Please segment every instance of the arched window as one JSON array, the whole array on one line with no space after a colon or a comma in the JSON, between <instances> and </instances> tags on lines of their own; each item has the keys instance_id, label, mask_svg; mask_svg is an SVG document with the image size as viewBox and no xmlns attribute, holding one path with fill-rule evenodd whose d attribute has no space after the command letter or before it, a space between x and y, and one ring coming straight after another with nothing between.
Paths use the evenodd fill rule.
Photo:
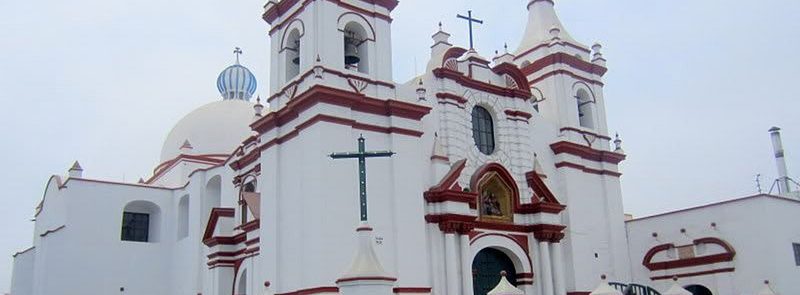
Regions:
<instances>
[{"instance_id":1,"label":"arched window","mask_svg":"<svg viewBox=\"0 0 800 295\"><path fill-rule=\"evenodd\" d=\"M207 183L204 195L204 200L206 211L203 221L207 221L208 216L213 208L217 208L221 206L221 176L217 175L212 178Z\"/></svg>"},{"instance_id":2,"label":"arched window","mask_svg":"<svg viewBox=\"0 0 800 295\"><path fill-rule=\"evenodd\" d=\"M123 212L121 228L121 240L133 242L159 242L161 211L158 206L150 202L144 201L135 201L126 205Z\"/></svg>"},{"instance_id":3,"label":"arched window","mask_svg":"<svg viewBox=\"0 0 800 295\"><path fill-rule=\"evenodd\" d=\"M237 290L235 294L236 295L247 295L247 284L248 286L247 279L247 270L244 270L240 275L238 284L237 285Z\"/></svg>"},{"instance_id":4,"label":"arched window","mask_svg":"<svg viewBox=\"0 0 800 295\"><path fill-rule=\"evenodd\" d=\"M293 78L299 74L300 64L301 60L301 56L300 52L301 48L300 31L294 28L288 36L284 50L285 50L285 57L286 79L287 81Z\"/></svg>"},{"instance_id":5,"label":"arched window","mask_svg":"<svg viewBox=\"0 0 800 295\"><path fill-rule=\"evenodd\" d=\"M482 107L476 106L472 111L473 137L476 145L481 152L487 155L492 154L495 148L495 144L493 120L489 111Z\"/></svg>"},{"instance_id":6,"label":"arched window","mask_svg":"<svg viewBox=\"0 0 800 295\"><path fill-rule=\"evenodd\" d=\"M185 195L180 199L178 209L177 235L178 240L188 237L189 229L189 195Z\"/></svg>"},{"instance_id":7,"label":"arched window","mask_svg":"<svg viewBox=\"0 0 800 295\"><path fill-rule=\"evenodd\" d=\"M369 73L369 41L367 37L368 36L363 26L355 22L349 22L344 28L343 34L344 34L343 42L344 48L344 60L345 68L363 73Z\"/></svg>"},{"instance_id":8,"label":"arched window","mask_svg":"<svg viewBox=\"0 0 800 295\"><path fill-rule=\"evenodd\" d=\"M241 223L244 224L248 222L249 212L247 203L243 197L243 193L241 199L240 197L241 215ZM254 180L245 184L242 191L246 193L252 193L256 191L256 181Z\"/></svg>"},{"instance_id":9,"label":"arched window","mask_svg":"<svg viewBox=\"0 0 800 295\"><path fill-rule=\"evenodd\" d=\"M576 97L579 120L580 127L590 128L594 129L594 101L589 93L585 89L580 89L577 93Z\"/></svg>"}]
</instances>

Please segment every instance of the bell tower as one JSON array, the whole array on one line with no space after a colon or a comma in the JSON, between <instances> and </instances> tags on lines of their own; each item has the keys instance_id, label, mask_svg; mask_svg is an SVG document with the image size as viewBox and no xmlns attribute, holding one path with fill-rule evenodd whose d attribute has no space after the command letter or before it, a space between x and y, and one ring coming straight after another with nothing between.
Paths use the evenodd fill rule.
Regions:
<instances>
[{"instance_id":1,"label":"bell tower","mask_svg":"<svg viewBox=\"0 0 800 295\"><path fill-rule=\"evenodd\" d=\"M242 173L252 171L258 175L260 194L260 243L259 266L254 269L258 282L268 282L276 294L300 294L348 292L352 285L363 281L363 265L351 272L345 272L352 263L353 249L359 248L358 240L352 238L352 229L358 226L362 234L374 230L376 261L380 261L388 277L381 278L381 288L420 288L428 286L429 270L423 257L427 257L425 219L405 216L425 216L424 198L414 198L426 189L428 179L417 171L426 165L429 149L419 144L426 131L423 119L432 109L413 92L418 87L394 83L392 78L390 14L399 2L394 0L272 0L267 2L263 19L271 25L271 80L268 112L250 125L255 133L252 145L244 146L233 166ZM328 156L336 151L351 150L361 137L369 150L392 150L395 156L370 163L370 167L353 174L356 161L334 161ZM369 202L369 227L359 225L359 209L368 203L354 202L355 196L371 195ZM370 243L363 234L361 242Z\"/></svg>"},{"instance_id":2,"label":"bell tower","mask_svg":"<svg viewBox=\"0 0 800 295\"><path fill-rule=\"evenodd\" d=\"M285 90L289 90L292 95L301 93L304 87L320 84L361 93L370 93L377 96L389 89L372 88L354 80L378 82L387 86L391 84L392 78L391 51L391 12L399 2L394 0L384 1L369 0L349 1L320 1L270 0L265 6L264 20L272 26L269 32L271 43L271 68L270 103L274 111L286 103ZM331 79L327 79L328 74L336 74Z\"/></svg>"},{"instance_id":3,"label":"bell tower","mask_svg":"<svg viewBox=\"0 0 800 295\"><path fill-rule=\"evenodd\" d=\"M607 70L599 43L588 47L571 36L559 19L555 11L556 0L528 0L529 19L522 41L513 58L530 83L536 109L544 122L554 127L558 135L549 145L549 151L540 151L539 154L552 153L558 178L562 185L558 194L568 207L562 217L568 233L563 241L565 252L565 263L568 274L566 285L567 292L592 290L594 283L586 278L595 278L607 273L613 280L626 281L631 275L625 271L628 264L627 250L618 164L626 158L621 148L611 151L612 140L607 129L603 90L603 77Z\"/></svg>"},{"instance_id":4,"label":"bell tower","mask_svg":"<svg viewBox=\"0 0 800 295\"><path fill-rule=\"evenodd\" d=\"M600 52L601 46L596 44L590 48L575 40L564 27L556 13L554 0L528 0L529 18L524 37L515 55L515 62L529 78L533 87L532 91L536 97L541 114L560 128L578 129L597 134L607 134L602 77L606 73L605 60ZM608 145L609 141L605 139L604 145Z\"/></svg>"}]
</instances>

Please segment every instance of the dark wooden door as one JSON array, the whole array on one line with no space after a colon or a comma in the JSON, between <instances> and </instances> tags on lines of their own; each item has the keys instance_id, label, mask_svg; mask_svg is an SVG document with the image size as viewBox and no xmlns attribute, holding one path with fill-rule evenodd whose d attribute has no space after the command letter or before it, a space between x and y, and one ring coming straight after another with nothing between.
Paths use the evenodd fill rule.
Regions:
<instances>
[{"instance_id":1,"label":"dark wooden door","mask_svg":"<svg viewBox=\"0 0 800 295\"><path fill-rule=\"evenodd\" d=\"M701 285L692 285L685 287L685 289L690 292L694 295L713 295L713 293L707 288Z\"/></svg>"},{"instance_id":2,"label":"dark wooden door","mask_svg":"<svg viewBox=\"0 0 800 295\"><path fill-rule=\"evenodd\" d=\"M473 271L473 285L474 295L485 295L499 284L502 270L507 273L507 278L512 284L516 285L516 274L514 265L510 258L502 252L495 249L488 248L479 252L475 258L472 265Z\"/></svg>"}]
</instances>

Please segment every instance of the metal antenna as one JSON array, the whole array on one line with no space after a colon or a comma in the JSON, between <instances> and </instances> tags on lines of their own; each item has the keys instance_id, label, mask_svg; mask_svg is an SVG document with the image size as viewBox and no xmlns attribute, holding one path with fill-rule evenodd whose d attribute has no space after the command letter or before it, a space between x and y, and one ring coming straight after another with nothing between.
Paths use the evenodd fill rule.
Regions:
<instances>
[{"instance_id":1,"label":"metal antenna","mask_svg":"<svg viewBox=\"0 0 800 295\"><path fill-rule=\"evenodd\" d=\"M757 190L759 194L761 194L763 193L761 185L761 179L760 181L761 175L760 173L756 175L756 180Z\"/></svg>"}]
</instances>

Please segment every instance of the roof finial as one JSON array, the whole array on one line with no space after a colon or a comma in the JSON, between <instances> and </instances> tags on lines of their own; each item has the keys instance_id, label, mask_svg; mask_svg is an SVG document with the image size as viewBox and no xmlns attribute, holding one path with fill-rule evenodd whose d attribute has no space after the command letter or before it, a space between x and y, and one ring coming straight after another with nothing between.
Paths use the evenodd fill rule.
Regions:
<instances>
[{"instance_id":1,"label":"roof finial","mask_svg":"<svg viewBox=\"0 0 800 295\"><path fill-rule=\"evenodd\" d=\"M191 152L194 148L193 146L187 138L179 149L180 150L182 154L190 154Z\"/></svg>"},{"instance_id":2,"label":"roof finial","mask_svg":"<svg viewBox=\"0 0 800 295\"><path fill-rule=\"evenodd\" d=\"M615 150L613 150L617 153L623 154L624 152L624 150L622 148L622 141L620 138L619 134L617 133L614 140Z\"/></svg>"},{"instance_id":3,"label":"roof finial","mask_svg":"<svg viewBox=\"0 0 800 295\"><path fill-rule=\"evenodd\" d=\"M263 116L263 111L264 107L261 103L260 94L257 98L256 103L254 106L255 115L256 119L257 119Z\"/></svg>"},{"instance_id":4,"label":"roof finial","mask_svg":"<svg viewBox=\"0 0 800 295\"><path fill-rule=\"evenodd\" d=\"M243 52L241 48L239 47L235 47L234 53L236 56L236 64L238 65L240 64L239 57Z\"/></svg>"},{"instance_id":5,"label":"roof finial","mask_svg":"<svg viewBox=\"0 0 800 295\"><path fill-rule=\"evenodd\" d=\"M443 30L443 25L441 21L438 23L439 29L439 31L442 32Z\"/></svg>"},{"instance_id":6,"label":"roof finial","mask_svg":"<svg viewBox=\"0 0 800 295\"><path fill-rule=\"evenodd\" d=\"M68 170L68 174L70 178L80 178L82 177L83 169L79 163L78 161L75 161L71 168Z\"/></svg>"}]
</instances>

